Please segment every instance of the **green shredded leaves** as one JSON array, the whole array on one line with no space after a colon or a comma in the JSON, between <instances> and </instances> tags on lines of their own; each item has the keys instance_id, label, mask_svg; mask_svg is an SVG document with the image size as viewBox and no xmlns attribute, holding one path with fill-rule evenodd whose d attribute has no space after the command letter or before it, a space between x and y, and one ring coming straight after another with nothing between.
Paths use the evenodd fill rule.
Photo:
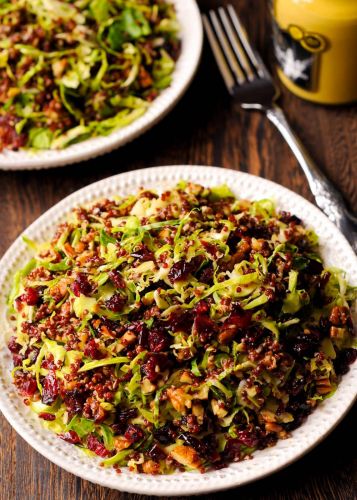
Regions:
<instances>
[{"instance_id":1,"label":"green shredded leaves","mask_svg":"<svg viewBox=\"0 0 357 500\"><path fill-rule=\"evenodd\" d=\"M83 438L89 434L95 429L95 425L93 421L79 416L75 415L72 419L67 426L66 430L72 430L76 432L80 438Z\"/></svg>"},{"instance_id":2,"label":"green shredded leaves","mask_svg":"<svg viewBox=\"0 0 357 500\"><path fill-rule=\"evenodd\" d=\"M32 128L29 133L29 146L36 149L49 149L53 138L53 133L49 129L43 128Z\"/></svg>"},{"instance_id":3,"label":"green shredded leaves","mask_svg":"<svg viewBox=\"0 0 357 500\"><path fill-rule=\"evenodd\" d=\"M149 24L145 17L140 10L132 8L128 8L123 10L119 18L112 23L108 31L108 41L111 48L116 51L120 50L123 44L123 43L149 35L152 32Z\"/></svg>"},{"instance_id":4,"label":"green shredded leaves","mask_svg":"<svg viewBox=\"0 0 357 500\"><path fill-rule=\"evenodd\" d=\"M116 464L121 464L130 453L132 453L132 450L122 450L110 458L106 459L101 462L104 467L108 467L112 466Z\"/></svg>"},{"instance_id":5,"label":"green shredded leaves","mask_svg":"<svg viewBox=\"0 0 357 500\"><path fill-rule=\"evenodd\" d=\"M27 252L33 257L25 267L17 272L9 298L9 316L13 329L9 345L14 357L12 375L21 394L46 428L75 444L90 456L100 455L104 467L129 467L132 472L172 474L178 461L185 470L205 471L227 462L227 456L242 461L268 442L274 444L288 424L297 425L295 418L333 395L337 388L341 369L346 370L355 343L350 310L357 298L357 288L349 285L344 272L335 268L324 268L313 233L286 212L279 213L270 199L250 201L236 198L226 185L210 188L182 180L176 187L159 191L143 187L137 194L99 199L73 210L55 231L53 239L44 243L23 237ZM107 35L113 3L101 4L92 1L92 16L102 16ZM133 111L141 108L140 97L117 95L109 105L116 106L124 102ZM143 29L140 20L132 29ZM207 456L207 442L212 450Z\"/></svg>"},{"instance_id":6,"label":"green shredded leaves","mask_svg":"<svg viewBox=\"0 0 357 500\"><path fill-rule=\"evenodd\" d=\"M96 368L117 364L120 364L125 363L129 361L129 358L128 358L124 356L120 357L114 357L114 358L98 360L89 362L84 364L79 370L79 372L82 372L92 370Z\"/></svg>"},{"instance_id":7,"label":"green shredded leaves","mask_svg":"<svg viewBox=\"0 0 357 500\"><path fill-rule=\"evenodd\" d=\"M100 23L107 20L110 16L110 4L111 3L106 0L92 0L90 3L90 10L97 23Z\"/></svg>"},{"instance_id":8,"label":"green shredded leaves","mask_svg":"<svg viewBox=\"0 0 357 500\"><path fill-rule=\"evenodd\" d=\"M108 0L88 0L72 3L65 0L19 0L12 2L5 0L0 7L0 24L12 32L14 22L21 16L21 29L16 41L10 36L4 38L0 44L0 66L6 89L0 111L0 116L8 122L14 116L14 139L20 139L22 147L35 150L62 149L92 137L110 134L119 128L127 126L144 114L161 91L170 85L179 52L179 30L174 6L168 2L150 2L146 0L122 0L115 2ZM34 25L41 31L41 37L35 47L23 35L33 30ZM4 144L4 148L13 144Z\"/></svg>"},{"instance_id":9,"label":"green shredded leaves","mask_svg":"<svg viewBox=\"0 0 357 500\"><path fill-rule=\"evenodd\" d=\"M110 243L114 244L117 242L115 238L111 236L106 232L103 229L100 233L100 241L101 245L106 246Z\"/></svg>"},{"instance_id":10,"label":"green shredded leaves","mask_svg":"<svg viewBox=\"0 0 357 500\"><path fill-rule=\"evenodd\" d=\"M223 185L210 188L210 192L209 199L212 201L217 201L223 198L234 198L234 195L229 187L225 184L223 184Z\"/></svg>"}]
</instances>

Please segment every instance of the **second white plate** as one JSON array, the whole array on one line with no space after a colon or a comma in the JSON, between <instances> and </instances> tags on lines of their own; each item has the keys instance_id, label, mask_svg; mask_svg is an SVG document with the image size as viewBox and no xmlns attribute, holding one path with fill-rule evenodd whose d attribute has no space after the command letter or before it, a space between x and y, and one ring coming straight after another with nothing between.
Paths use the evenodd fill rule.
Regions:
<instances>
[{"instance_id":1,"label":"second white plate","mask_svg":"<svg viewBox=\"0 0 357 500\"><path fill-rule=\"evenodd\" d=\"M83 161L109 152L136 138L154 125L170 111L182 96L193 78L199 63L202 48L203 32L200 14L195 0L171 0L175 6L180 27L180 36L182 44L181 53L174 72L172 84L159 95L152 103L145 114L129 125L115 131L108 136L97 137L86 140L62 150L45 150L36 152L23 150L17 151L7 151L0 153L0 169L6 170L41 169L61 166Z\"/></svg>"},{"instance_id":2,"label":"second white plate","mask_svg":"<svg viewBox=\"0 0 357 500\"><path fill-rule=\"evenodd\" d=\"M299 429L293 432L290 439L279 441L276 446L255 453L252 460L235 463L224 469L203 474L186 472L164 476L136 475L124 469L119 476L113 469L100 468L99 461L81 454L77 448L63 441L42 427L37 417L31 413L16 393L11 381L11 361L6 345L6 334L10 333L6 318L6 297L9 291L14 273L30 258L30 252L19 237L0 261L0 409L13 427L29 444L45 457L66 470L88 480L113 489L149 495L196 495L238 486L263 477L284 467L300 457L321 441L340 421L353 403L356 396L357 378L357 363L353 364L332 397L324 401ZM208 186L227 183L237 196L249 199L273 198L279 208L297 214L309 226L315 229L320 239L322 253L326 264L347 269L349 281L357 285L357 259L346 240L335 227L318 209L298 195L272 182L250 175L230 170L211 167L181 166L171 166L146 169L125 173L99 181L72 194L49 210L30 226L24 233L30 238L39 241L44 240L53 234L54 228L74 206L117 194L124 195L136 192L140 186L160 188L172 186L182 178Z\"/></svg>"}]
</instances>

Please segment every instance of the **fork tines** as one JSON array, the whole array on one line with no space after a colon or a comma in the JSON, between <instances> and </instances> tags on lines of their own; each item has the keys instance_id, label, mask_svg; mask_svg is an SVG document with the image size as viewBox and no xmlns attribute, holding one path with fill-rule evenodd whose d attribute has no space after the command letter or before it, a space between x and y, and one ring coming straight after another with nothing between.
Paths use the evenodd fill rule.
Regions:
<instances>
[{"instance_id":1,"label":"fork tines","mask_svg":"<svg viewBox=\"0 0 357 500\"><path fill-rule=\"evenodd\" d=\"M227 8L219 7L217 11L210 10L208 14L202 16L205 30L218 66L226 84L228 91L233 95L236 88L245 84L266 76L266 71L264 65L251 46L244 28L232 5L228 5Z\"/></svg>"}]
</instances>

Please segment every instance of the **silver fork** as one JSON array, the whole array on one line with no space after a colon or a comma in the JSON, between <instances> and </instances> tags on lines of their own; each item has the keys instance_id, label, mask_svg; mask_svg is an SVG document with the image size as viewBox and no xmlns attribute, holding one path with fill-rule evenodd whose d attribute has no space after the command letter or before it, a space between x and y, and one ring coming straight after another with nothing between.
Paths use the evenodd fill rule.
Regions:
<instances>
[{"instance_id":1,"label":"silver fork","mask_svg":"<svg viewBox=\"0 0 357 500\"><path fill-rule=\"evenodd\" d=\"M275 125L290 147L305 175L316 202L319 207L339 229L350 243L353 249L357 254L357 218L348 210L342 196L316 165L288 123L283 111L277 104L279 91L266 67L258 54L249 42L247 34L232 5L228 5L228 8L220 7L216 10L210 10L208 15L202 15L204 28L212 50L228 91L241 105L244 110L257 110L265 113L268 119Z\"/></svg>"}]
</instances>

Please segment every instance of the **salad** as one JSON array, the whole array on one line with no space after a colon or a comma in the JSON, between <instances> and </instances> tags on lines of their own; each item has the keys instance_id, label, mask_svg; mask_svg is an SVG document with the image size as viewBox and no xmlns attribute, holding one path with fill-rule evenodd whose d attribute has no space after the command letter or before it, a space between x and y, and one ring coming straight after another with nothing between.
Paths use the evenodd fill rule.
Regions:
<instances>
[{"instance_id":1,"label":"salad","mask_svg":"<svg viewBox=\"0 0 357 500\"><path fill-rule=\"evenodd\" d=\"M102 466L153 474L165 474L180 470L208 471L248 458L257 450L272 446L298 428L321 401L333 395L340 379L357 356L351 313L357 290L347 284L342 270L325 267L319 254L317 236L296 216L276 209L272 200L250 201L236 198L226 185L210 188L182 181L177 186L160 193L145 188L133 195L102 200L74 209L48 242L34 242L24 237L34 256L16 275L8 303L14 333L7 344L13 356L13 380L19 394L48 429L89 455L100 456Z\"/></svg>"},{"instance_id":2,"label":"salad","mask_svg":"<svg viewBox=\"0 0 357 500\"><path fill-rule=\"evenodd\" d=\"M0 4L0 150L25 148L38 149L60 149L91 137L105 135L129 124L145 113L151 103L161 91L170 85L175 64L180 52L178 33L179 28L173 5L163 0L2 0Z\"/></svg>"}]
</instances>

